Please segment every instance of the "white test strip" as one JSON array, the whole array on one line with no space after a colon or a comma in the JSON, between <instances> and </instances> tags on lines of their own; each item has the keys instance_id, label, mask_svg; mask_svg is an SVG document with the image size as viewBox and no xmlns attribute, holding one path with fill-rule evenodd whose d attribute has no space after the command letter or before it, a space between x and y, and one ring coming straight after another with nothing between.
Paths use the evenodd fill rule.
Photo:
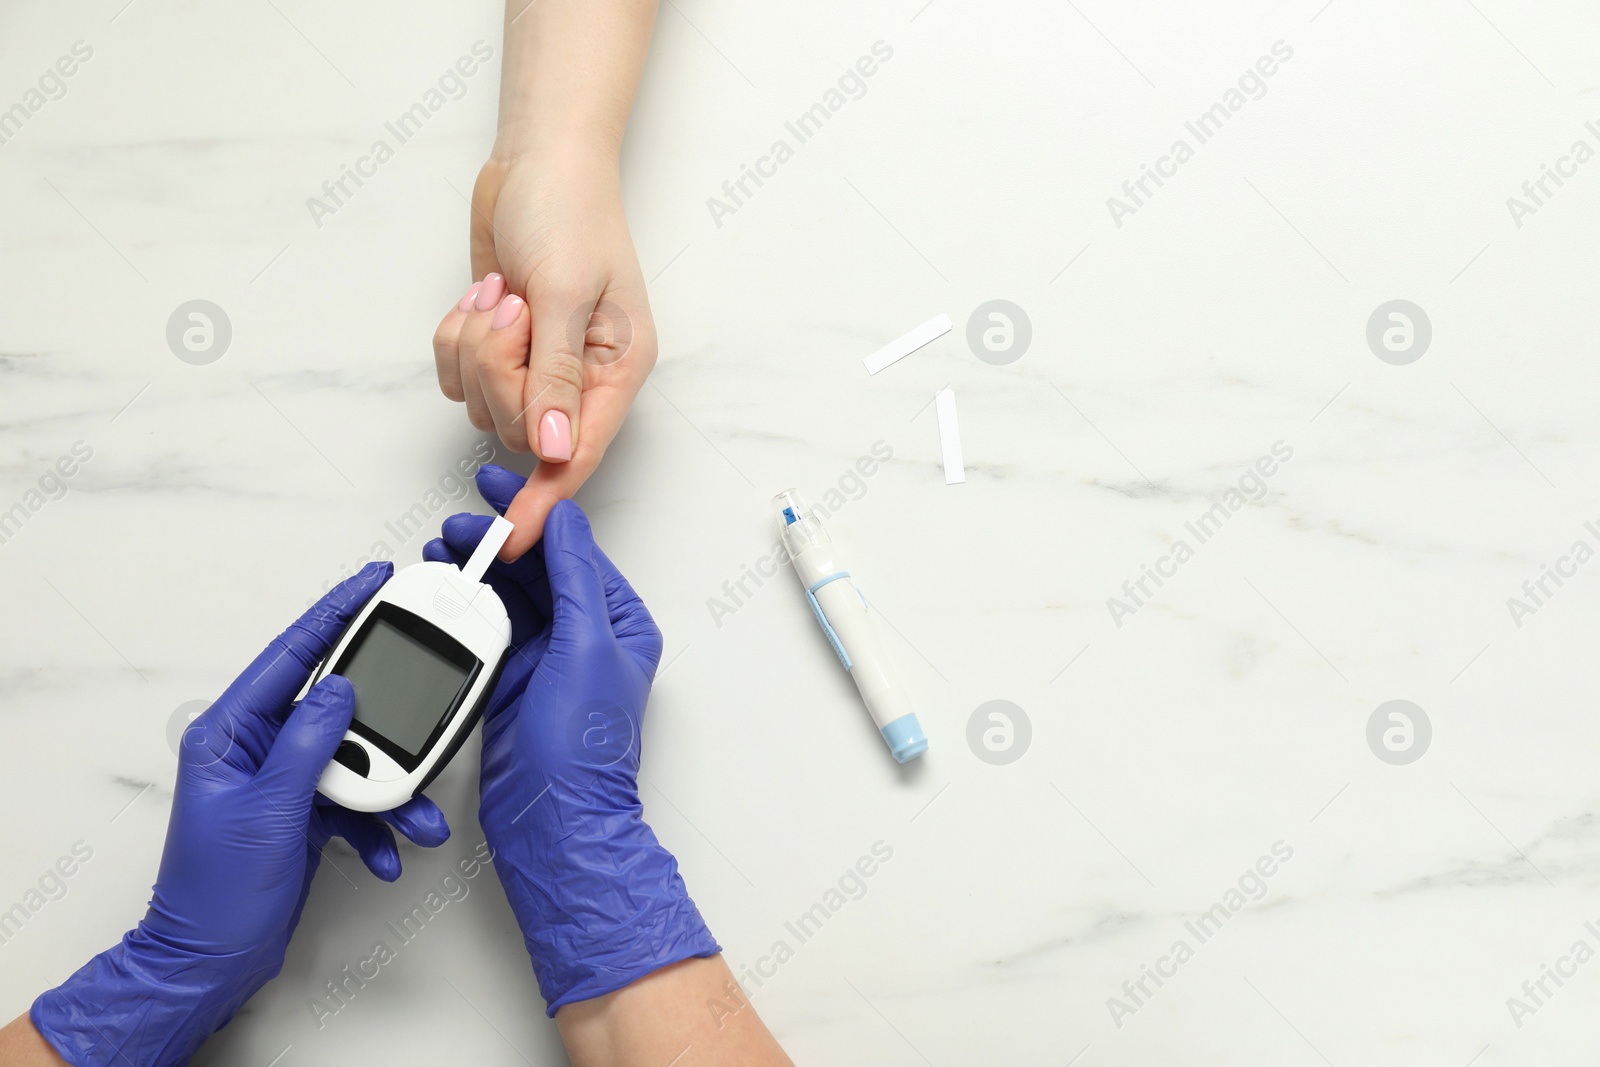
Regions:
<instances>
[{"instance_id":1,"label":"white test strip","mask_svg":"<svg viewBox=\"0 0 1600 1067\"><path fill-rule=\"evenodd\" d=\"M946 389L936 394L935 403L942 453L946 485L964 483L965 477L955 398L952 390Z\"/></svg>"},{"instance_id":2,"label":"white test strip","mask_svg":"<svg viewBox=\"0 0 1600 1067\"><path fill-rule=\"evenodd\" d=\"M481 582L488 569L514 528L513 524L502 516L497 516L467 562L462 566L462 576L469 583Z\"/></svg>"},{"instance_id":3,"label":"white test strip","mask_svg":"<svg viewBox=\"0 0 1600 1067\"><path fill-rule=\"evenodd\" d=\"M863 363L869 373L874 375L896 362L951 330L953 325L947 314L940 314L863 359Z\"/></svg>"}]
</instances>

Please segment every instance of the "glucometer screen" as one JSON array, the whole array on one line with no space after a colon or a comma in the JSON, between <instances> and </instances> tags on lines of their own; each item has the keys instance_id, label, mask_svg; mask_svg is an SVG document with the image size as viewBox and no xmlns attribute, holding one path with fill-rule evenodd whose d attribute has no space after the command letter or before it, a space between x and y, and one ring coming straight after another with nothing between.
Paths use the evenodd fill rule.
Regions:
<instances>
[{"instance_id":1,"label":"glucometer screen","mask_svg":"<svg viewBox=\"0 0 1600 1067\"><path fill-rule=\"evenodd\" d=\"M386 611L384 605L370 617L361 634L335 670L351 682L355 695L355 721L413 757L419 757L438 727L455 710L479 663L458 643L423 620L405 611Z\"/></svg>"}]
</instances>

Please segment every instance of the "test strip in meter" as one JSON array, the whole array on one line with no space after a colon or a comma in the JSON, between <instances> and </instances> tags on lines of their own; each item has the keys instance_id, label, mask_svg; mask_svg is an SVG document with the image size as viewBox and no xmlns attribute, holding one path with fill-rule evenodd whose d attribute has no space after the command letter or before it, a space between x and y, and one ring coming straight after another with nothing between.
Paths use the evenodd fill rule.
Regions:
<instances>
[{"instance_id":1,"label":"test strip in meter","mask_svg":"<svg viewBox=\"0 0 1600 1067\"><path fill-rule=\"evenodd\" d=\"M480 582L513 530L513 524L501 516L496 516L472 555L462 567L462 577L469 583Z\"/></svg>"}]
</instances>

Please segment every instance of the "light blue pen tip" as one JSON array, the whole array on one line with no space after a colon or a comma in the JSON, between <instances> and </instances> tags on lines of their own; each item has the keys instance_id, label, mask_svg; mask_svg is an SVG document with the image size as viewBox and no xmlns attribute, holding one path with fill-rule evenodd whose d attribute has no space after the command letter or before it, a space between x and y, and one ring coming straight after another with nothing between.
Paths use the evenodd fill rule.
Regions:
<instances>
[{"instance_id":1,"label":"light blue pen tip","mask_svg":"<svg viewBox=\"0 0 1600 1067\"><path fill-rule=\"evenodd\" d=\"M919 756L928 749L929 743L914 712L893 720L882 728L880 732L898 763L905 763Z\"/></svg>"}]
</instances>

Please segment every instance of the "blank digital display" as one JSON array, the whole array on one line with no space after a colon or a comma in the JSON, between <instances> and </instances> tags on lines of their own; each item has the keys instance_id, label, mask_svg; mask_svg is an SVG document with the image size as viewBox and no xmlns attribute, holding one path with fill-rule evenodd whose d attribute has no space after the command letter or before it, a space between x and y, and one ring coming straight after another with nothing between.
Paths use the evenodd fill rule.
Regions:
<instances>
[{"instance_id":1,"label":"blank digital display","mask_svg":"<svg viewBox=\"0 0 1600 1067\"><path fill-rule=\"evenodd\" d=\"M414 757L419 756L431 735L453 708L472 673L384 618L374 615L359 641L337 668L352 684L355 696L355 718Z\"/></svg>"}]
</instances>

